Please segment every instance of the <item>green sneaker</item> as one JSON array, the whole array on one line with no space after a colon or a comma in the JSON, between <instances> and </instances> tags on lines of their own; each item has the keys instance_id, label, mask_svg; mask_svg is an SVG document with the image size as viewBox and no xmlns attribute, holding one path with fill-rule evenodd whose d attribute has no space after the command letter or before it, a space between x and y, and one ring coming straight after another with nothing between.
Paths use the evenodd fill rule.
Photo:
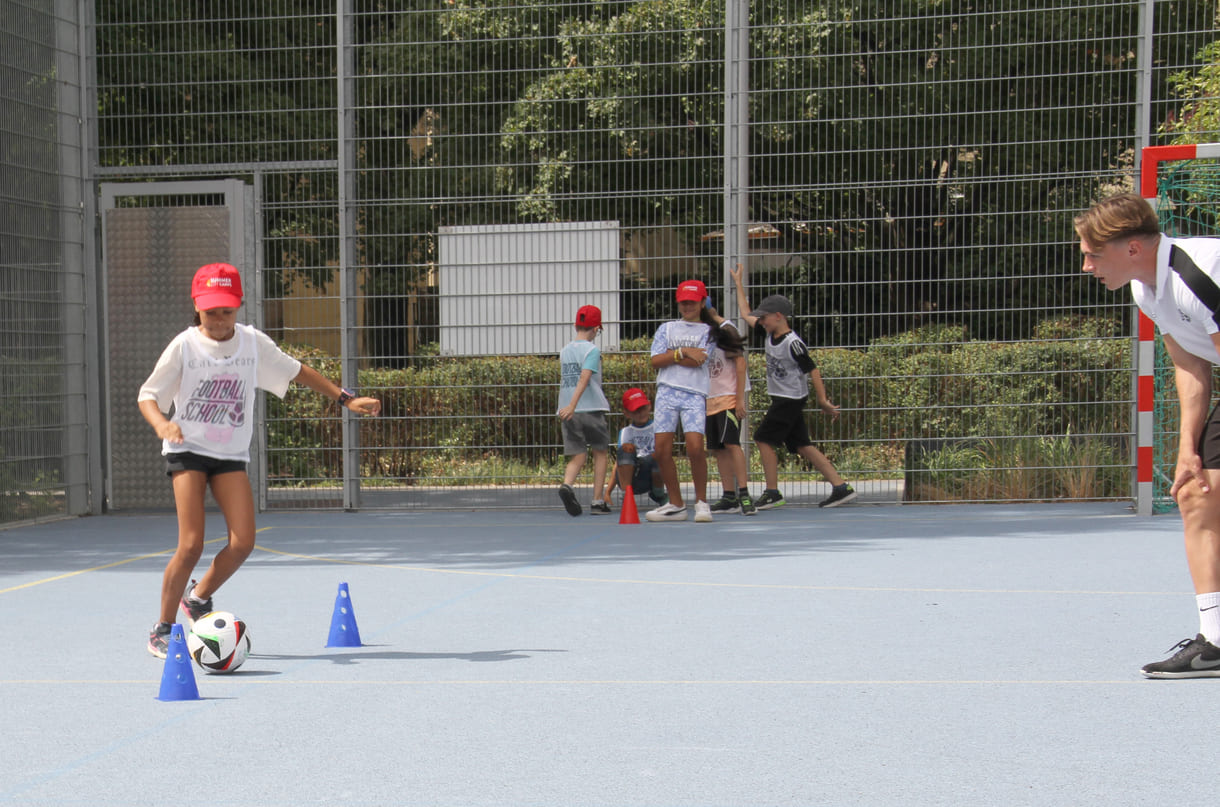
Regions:
<instances>
[{"instance_id":1,"label":"green sneaker","mask_svg":"<svg viewBox=\"0 0 1220 807\"><path fill-rule=\"evenodd\" d=\"M755 502L757 510L766 510L780 507L786 504L786 501L781 493L777 490L766 490Z\"/></svg>"}]
</instances>

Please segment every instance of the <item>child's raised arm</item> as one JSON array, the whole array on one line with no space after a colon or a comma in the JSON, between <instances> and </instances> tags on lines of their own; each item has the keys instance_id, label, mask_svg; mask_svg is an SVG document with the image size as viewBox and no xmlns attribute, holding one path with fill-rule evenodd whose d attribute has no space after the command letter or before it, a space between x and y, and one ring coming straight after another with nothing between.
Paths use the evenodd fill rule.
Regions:
<instances>
[{"instance_id":1,"label":"child's raised arm","mask_svg":"<svg viewBox=\"0 0 1220 807\"><path fill-rule=\"evenodd\" d=\"M744 271L741 264L737 264L730 272L735 284L739 310L741 315L750 329L754 328L758 318L750 316L751 307L746 294L744 283Z\"/></svg>"}]
</instances>

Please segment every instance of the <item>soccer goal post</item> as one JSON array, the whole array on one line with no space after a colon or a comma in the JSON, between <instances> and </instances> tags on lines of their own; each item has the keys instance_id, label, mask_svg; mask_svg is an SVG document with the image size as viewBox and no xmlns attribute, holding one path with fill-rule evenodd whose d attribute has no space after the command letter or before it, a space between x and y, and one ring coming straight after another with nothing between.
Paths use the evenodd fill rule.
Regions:
<instances>
[{"instance_id":1,"label":"soccer goal post","mask_svg":"<svg viewBox=\"0 0 1220 807\"><path fill-rule=\"evenodd\" d=\"M1144 515L1171 510L1175 506L1169 494L1176 464L1178 409L1172 364L1160 342L1155 339L1155 326L1140 312L1138 326L1136 405L1136 504L1138 513ZM1144 147L1141 152L1139 185L1141 194L1156 208L1163 233L1172 236L1220 236L1220 143Z\"/></svg>"}]
</instances>

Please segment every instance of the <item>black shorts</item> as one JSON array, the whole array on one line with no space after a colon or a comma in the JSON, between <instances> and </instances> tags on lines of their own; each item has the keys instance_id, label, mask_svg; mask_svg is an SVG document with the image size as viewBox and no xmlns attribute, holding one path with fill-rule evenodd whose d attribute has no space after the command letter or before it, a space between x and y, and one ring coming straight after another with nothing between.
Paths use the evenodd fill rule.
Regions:
<instances>
[{"instance_id":1,"label":"black shorts","mask_svg":"<svg viewBox=\"0 0 1220 807\"><path fill-rule=\"evenodd\" d=\"M235 472L245 472L247 468L247 463L243 461L219 459L205 456L190 452L175 452L166 455L166 475L172 477L174 473L182 471L196 471L205 473L208 479L220 474Z\"/></svg>"},{"instance_id":2,"label":"black shorts","mask_svg":"<svg viewBox=\"0 0 1220 807\"><path fill-rule=\"evenodd\" d=\"M705 431L707 449L711 451L723 450L728 445L740 445L741 424L732 408L708 416Z\"/></svg>"},{"instance_id":3,"label":"black shorts","mask_svg":"<svg viewBox=\"0 0 1220 807\"><path fill-rule=\"evenodd\" d=\"M805 405L808 398L796 399L772 397L770 405L754 434L754 441L776 447L782 445L793 452L805 446L812 445L805 419Z\"/></svg>"},{"instance_id":4,"label":"black shorts","mask_svg":"<svg viewBox=\"0 0 1220 807\"><path fill-rule=\"evenodd\" d=\"M1201 460L1203 468L1220 470L1220 403L1217 403L1212 409L1201 436L1197 448Z\"/></svg>"}]
</instances>

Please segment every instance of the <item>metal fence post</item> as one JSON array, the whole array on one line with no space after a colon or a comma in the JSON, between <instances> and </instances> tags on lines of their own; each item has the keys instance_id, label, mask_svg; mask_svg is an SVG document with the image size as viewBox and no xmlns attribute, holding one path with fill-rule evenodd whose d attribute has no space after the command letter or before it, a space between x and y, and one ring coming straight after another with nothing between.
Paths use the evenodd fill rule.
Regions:
<instances>
[{"instance_id":1,"label":"metal fence post","mask_svg":"<svg viewBox=\"0 0 1220 807\"><path fill-rule=\"evenodd\" d=\"M356 266L356 221L354 169L356 144L352 97L354 86L354 45L352 41L352 0L343 0L337 5L336 18L336 85L338 183L339 273L342 386L357 389L359 345L356 327L357 319L358 290ZM346 511L359 508L360 456L358 419L344 410L342 432L343 506Z\"/></svg>"}]
</instances>

